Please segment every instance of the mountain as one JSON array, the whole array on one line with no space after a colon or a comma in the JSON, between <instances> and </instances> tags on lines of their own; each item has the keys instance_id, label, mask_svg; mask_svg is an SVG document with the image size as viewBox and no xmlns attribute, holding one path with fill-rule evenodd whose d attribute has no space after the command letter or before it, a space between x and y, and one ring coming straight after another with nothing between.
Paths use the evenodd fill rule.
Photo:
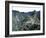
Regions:
<instances>
[{"instance_id":1,"label":"mountain","mask_svg":"<svg viewBox=\"0 0 46 38\"><path fill-rule=\"evenodd\" d=\"M21 12L14 10L12 12L12 23L13 29L11 30L15 31L26 30L39 30L40 28L40 11L37 11L33 10L35 11L30 11L26 13L25 12ZM36 26L36 27L35 28L35 26Z\"/></svg>"},{"instance_id":2,"label":"mountain","mask_svg":"<svg viewBox=\"0 0 46 38\"><path fill-rule=\"evenodd\" d=\"M35 10L31 12L30 11L26 13L27 12L20 12L15 10L11 11L14 13L11 14L16 15L17 12L18 14L21 13L19 14L26 16L24 15L29 16L27 15L31 16L35 14L36 14L38 15L36 16L40 16L40 11L35 11ZM35 13L35 12L36 12L37 13Z\"/></svg>"}]
</instances>

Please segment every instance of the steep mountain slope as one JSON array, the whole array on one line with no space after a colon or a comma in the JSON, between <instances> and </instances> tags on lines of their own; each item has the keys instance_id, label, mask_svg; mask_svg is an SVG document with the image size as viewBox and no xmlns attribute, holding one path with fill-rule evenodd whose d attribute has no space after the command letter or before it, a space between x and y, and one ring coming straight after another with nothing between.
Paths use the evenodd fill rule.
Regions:
<instances>
[{"instance_id":1,"label":"steep mountain slope","mask_svg":"<svg viewBox=\"0 0 46 38\"><path fill-rule=\"evenodd\" d=\"M40 11L35 11L35 10L31 12L26 13L24 12L20 12L15 10L15 12L13 9L12 13L13 11L12 16L12 27L13 29L11 30L16 31L29 30L40 30Z\"/></svg>"}]
</instances>

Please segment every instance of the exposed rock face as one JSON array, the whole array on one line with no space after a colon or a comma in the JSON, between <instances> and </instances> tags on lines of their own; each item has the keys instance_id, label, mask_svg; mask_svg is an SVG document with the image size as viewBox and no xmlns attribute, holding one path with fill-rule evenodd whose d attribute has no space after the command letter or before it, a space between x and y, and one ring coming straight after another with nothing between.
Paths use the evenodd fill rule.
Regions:
<instances>
[{"instance_id":1,"label":"exposed rock face","mask_svg":"<svg viewBox=\"0 0 46 38\"><path fill-rule=\"evenodd\" d=\"M28 30L40 30L40 11L35 11L34 9L34 11L26 13L17 11L13 11L12 16L12 27L13 29L11 30L15 31L19 31Z\"/></svg>"}]
</instances>

